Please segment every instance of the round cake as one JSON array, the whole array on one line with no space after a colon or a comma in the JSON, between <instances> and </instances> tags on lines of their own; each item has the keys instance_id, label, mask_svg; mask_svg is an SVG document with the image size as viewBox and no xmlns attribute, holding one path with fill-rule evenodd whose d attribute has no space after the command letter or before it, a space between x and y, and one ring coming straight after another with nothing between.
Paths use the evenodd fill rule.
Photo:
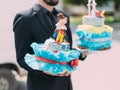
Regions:
<instances>
[{"instance_id":1,"label":"round cake","mask_svg":"<svg viewBox=\"0 0 120 90\"><path fill-rule=\"evenodd\" d=\"M57 24L59 24L59 28L58 25L55 30L53 35L43 43L38 43L34 42L31 44L32 50L33 48L34 53L33 55L29 54L26 54L25 59L26 64L33 69L38 70L40 70L48 73L53 75L62 74L68 73L68 74L77 69L76 67L78 66L78 59L80 55L80 52L76 50L70 50L70 44L66 39L65 33L67 29L65 25L66 23L66 17L62 16L64 15L60 13L58 16L60 15L60 19Z\"/></svg>"},{"instance_id":2,"label":"round cake","mask_svg":"<svg viewBox=\"0 0 120 90\"><path fill-rule=\"evenodd\" d=\"M112 35L113 29L113 28L109 26L104 24L105 19L104 12L105 14L105 10L104 10L101 12L96 10L96 5L97 5L95 1L96 0L89 0L88 5L88 15L86 15L82 17L82 23L83 23L82 25L78 25L78 27L76 31L76 32L78 36L78 41L77 39L78 47L81 49L99 50L103 50L110 49L111 47L112 40L111 42Z\"/></svg>"}]
</instances>

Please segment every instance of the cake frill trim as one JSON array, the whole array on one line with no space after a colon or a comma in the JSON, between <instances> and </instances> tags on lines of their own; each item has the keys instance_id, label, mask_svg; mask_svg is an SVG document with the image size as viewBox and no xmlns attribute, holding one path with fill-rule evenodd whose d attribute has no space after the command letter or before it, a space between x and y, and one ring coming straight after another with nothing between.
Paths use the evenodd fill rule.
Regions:
<instances>
[{"instance_id":1,"label":"cake frill trim","mask_svg":"<svg viewBox=\"0 0 120 90\"><path fill-rule=\"evenodd\" d=\"M66 65L58 64L59 63L54 64L43 62L34 58L36 55L34 55L26 54L25 58L25 62L29 65L28 66L35 70L39 70L48 72L54 75L58 74L62 73L60 74L67 72L69 73L77 69L77 66L78 62L77 64L75 60L75 62L71 62L71 65L67 64Z\"/></svg>"},{"instance_id":2,"label":"cake frill trim","mask_svg":"<svg viewBox=\"0 0 120 90\"><path fill-rule=\"evenodd\" d=\"M109 33L112 33L113 32L113 28L107 25L106 25L99 27L91 25L79 25L77 31L81 30L82 31L93 33L99 34L105 31Z\"/></svg>"}]
</instances>

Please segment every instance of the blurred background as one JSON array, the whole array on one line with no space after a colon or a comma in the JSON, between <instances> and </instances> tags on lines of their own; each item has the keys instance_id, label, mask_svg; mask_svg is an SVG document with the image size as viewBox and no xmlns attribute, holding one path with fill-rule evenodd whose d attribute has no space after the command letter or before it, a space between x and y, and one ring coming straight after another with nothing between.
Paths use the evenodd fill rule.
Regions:
<instances>
[{"instance_id":1,"label":"blurred background","mask_svg":"<svg viewBox=\"0 0 120 90\"><path fill-rule=\"evenodd\" d=\"M103 11L101 10L105 9L106 10L105 17L105 23L110 26L114 28L113 34L113 38L112 47L110 50L94 53L89 54L87 58L84 62L80 61L79 64L78 70L73 73L72 78L74 90L120 90L120 85L119 87L120 79L120 60L119 56L120 50L120 0L96 0L97 4L97 10ZM15 14L28 8L32 7L37 1L33 0L9 0L11 1L6 0L2 0L1 2L0 0L0 90L26 90L26 78L27 72L20 68L16 61L15 49L14 44L14 37L12 29L12 25ZM87 10L87 5L88 1L86 0L60 0L60 1L59 5L55 8L57 8L64 11L69 15L70 15L71 29L73 35L74 43L74 47L75 45L75 40L77 37L75 33L75 29L76 30L78 25L83 23L82 22L82 18L81 17L86 14Z\"/></svg>"}]
</instances>

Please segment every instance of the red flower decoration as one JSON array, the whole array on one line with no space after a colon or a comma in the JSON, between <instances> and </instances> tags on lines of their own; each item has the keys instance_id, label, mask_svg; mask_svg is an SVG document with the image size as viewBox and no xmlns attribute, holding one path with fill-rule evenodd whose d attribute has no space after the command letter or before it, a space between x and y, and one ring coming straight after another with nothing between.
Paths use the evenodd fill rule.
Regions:
<instances>
[{"instance_id":1,"label":"red flower decoration","mask_svg":"<svg viewBox=\"0 0 120 90\"><path fill-rule=\"evenodd\" d=\"M96 15L101 18L103 17L100 11L96 11Z\"/></svg>"},{"instance_id":2,"label":"red flower decoration","mask_svg":"<svg viewBox=\"0 0 120 90\"><path fill-rule=\"evenodd\" d=\"M70 63L71 68L74 69L74 66L78 66L78 59L74 59L76 60L72 60Z\"/></svg>"}]
</instances>

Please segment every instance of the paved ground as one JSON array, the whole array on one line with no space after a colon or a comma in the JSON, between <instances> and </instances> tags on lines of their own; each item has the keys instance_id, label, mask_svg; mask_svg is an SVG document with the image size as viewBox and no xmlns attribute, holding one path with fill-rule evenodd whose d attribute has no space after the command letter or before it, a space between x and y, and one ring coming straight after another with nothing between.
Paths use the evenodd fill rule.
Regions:
<instances>
[{"instance_id":1,"label":"paved ground","mask_svg":"<svg viewBox=\"0 0 120 90\"><path fill-rule=\"evenodd\" d=\"M119 57L120 49L120 23L115 23L110 25L111 26L114 28L113 37L113 41L112 48L109 50L102 52L93 53L89 54L87 58L84 62L80 61L79 64L78 70L73 73L72 78L74 90L120 90L120 85L119 87L120 79L120 69L119 71L120 65L120 61ZM26 86L25 85L26 77L22 77L24 78L17 78L19 79L18 81L19 85L17 90L26 90ZM75 30L77 26L78 25L70 25L72 26L73 38L76 39Z\"/></svg>"},{"instance_id":2,"label":"paved ground","mask_svg":"<svg viewBox=\"0 0 120 90\"><path fill-rule=\"evenodd\" d=\"M107 51L95 53L90 54L84 62L79 62L79 65L78 70L73 73L73 79L72 77L73 82L74 90L120 90L120 85L119 87L120 79L120 69L119 71L120 65L120 61L119 57L120 49L120 42L115 42L117 41L113 42L113 44L112 49Z\"/></svg>"}]
</instances>

